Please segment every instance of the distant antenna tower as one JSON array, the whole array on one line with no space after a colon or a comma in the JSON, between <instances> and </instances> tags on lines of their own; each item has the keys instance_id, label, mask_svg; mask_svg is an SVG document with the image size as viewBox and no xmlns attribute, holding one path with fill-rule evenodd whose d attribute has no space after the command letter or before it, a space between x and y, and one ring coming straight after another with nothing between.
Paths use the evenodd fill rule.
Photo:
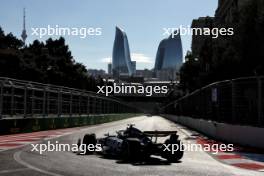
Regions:
<instances>
[{"instance_id":1,"label":"distant antenna tower","mask_svg":"<svg viewBox=\"0 0 264 176\"><path fill-rule=\"evenodd\" d=\"M25 45L26 40L27 36L26 31L26 27L25 22L26 24L25 17L26 14L25 13L25 8L23 8L23 28L21 36L24 44Z\"/></svg>"}]
</instances>

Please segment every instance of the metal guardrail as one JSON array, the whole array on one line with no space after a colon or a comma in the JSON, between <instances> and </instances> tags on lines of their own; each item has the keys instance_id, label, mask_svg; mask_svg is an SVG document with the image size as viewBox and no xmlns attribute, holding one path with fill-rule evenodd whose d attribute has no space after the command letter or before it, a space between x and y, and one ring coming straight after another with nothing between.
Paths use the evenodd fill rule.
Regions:
<instances>
[{"instance_id":1,"label":"metal guardrail","mask_svg":"<svg viewBox=\"0 0 264 176\"><path fill-rule=\"evenodd\" d=\"M193 92L173 102L172 102L161 108L162 111L169 114L188 116L195 118L200 118L220 122L236 124L244 125L257 126L264 127L264 118L263 114L264 102L264 77L247 77L245 78L241 78L230 80L223 81L214 83Z\"/></svg>"},{"instance_id":2,"label":"metal guardrail","mask_svg":"<svg viewBox=\"0 0 264 176\"><path fill-rule=\"evenodd\" d=\"M65 87L45 84L34 82L25 81L8 78L4 77L0 77L0 118L25 117L39 117L58 116L56 117L79 115L100 114L123 113L137 112L139 111L135 108L125 104L117 99L104 97L92 92Z\"/></svg>"}]
</instances>

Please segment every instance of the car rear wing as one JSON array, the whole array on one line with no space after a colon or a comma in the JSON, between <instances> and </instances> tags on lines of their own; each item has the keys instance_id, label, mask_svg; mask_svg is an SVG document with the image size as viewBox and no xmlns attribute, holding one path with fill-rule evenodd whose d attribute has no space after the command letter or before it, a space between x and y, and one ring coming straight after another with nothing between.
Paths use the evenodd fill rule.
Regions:
<instances>
[{"instance_id":1,"label":"car rear wing","mask_svg":"<svg viewBox=\"0 0 264 176\"><path fill-rule=\"evenodd\" d=\"M172 134L177 134L177 131L144 131L143 133L148 136L151 137L164 137L168 136Z\"/></svg>"}]
</instances>

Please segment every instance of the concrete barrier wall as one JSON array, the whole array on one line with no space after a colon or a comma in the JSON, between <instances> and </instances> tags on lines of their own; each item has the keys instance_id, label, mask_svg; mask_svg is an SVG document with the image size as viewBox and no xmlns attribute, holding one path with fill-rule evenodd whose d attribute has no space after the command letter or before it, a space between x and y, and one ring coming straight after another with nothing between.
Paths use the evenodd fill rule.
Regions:
<instances>
[{"instance_id":1,"label":"concrete barrier wall","mask_svg":"<svg viewBox=\"0 0 264 176\"><path fill-rule=\"evenodd\" d=\"M213 138L231 143L238 144L244 146L256 147L259 148L264 149L264 128L255 127L249 126L244 126L236 125L221 123L199 119L195 119L190 117L177 116L169 115L164 115L162 116L172 121L176 122L200 132Z\"/></svg>"},{"instance_id":2,"label":"concrete barrier wall","mask_svg":"<svg viewBox=\"0 0 264 176\"><path fill-rule=\"evenodd\" d=\"M109 114L105 115L97 115L70 117L58 117L36 118L32 118L10 119L1 119L0 122L0 135L9 134L19 133L23 133L39 131L57 129L75 127L99 124L114 121L128 118L133 117L139 115L137 114Z\"/></svg>"}]
</instances>

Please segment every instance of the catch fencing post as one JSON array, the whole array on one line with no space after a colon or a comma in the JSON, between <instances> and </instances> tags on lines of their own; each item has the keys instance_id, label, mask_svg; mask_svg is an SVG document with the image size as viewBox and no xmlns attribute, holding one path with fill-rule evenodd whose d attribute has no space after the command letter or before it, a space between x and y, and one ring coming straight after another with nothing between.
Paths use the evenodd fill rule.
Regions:
<instances>
[{"instance_id":1,"label":"catch fencing post","mask_svg":"<svg viewBox=\"0 0 264 176\"><path fill-rule=\"evenodd\" d=\"M87 110L86 114L89 115L90 111L89 113L90 109L90 99L88 94L87 97Z\"/></svg>"},{"instance_id":2,"label":"catch fencing post","mask_svg":"<svg viewBox=\"0 0 264 176\"><path fill-rule=\"evenodd\" d=\"M231 80L231 88L232 94L231 98L232 104L232 123L236 123L236 88L234 80Z\"/></svg>"},{"instance_id":3,"label":"catch fencing post","mask_svg":"<svg viewBox=\"0 0 264 176\"><path fill-rule=\"evenodd\" d=\"M3 87L4 89L3 81L1 81L0 86L1 86L0 91L0 119L2 119L3 107Z\"/></svg>"},{"instance_id":4,"label":"catch fencing post","mask_svg":"<svg viewBox=\"0 0 264 176\"><path fill-rule=\"evenodd\" d=\"M109 105L110 107L109 100L106 100L105 105L106 103L105 110L105 114L108 114L109 110Z\"/></svg>"},{"instance_id":5,"label":"catch fencing post","mask_svg":"<svg viewBox=\"0 0 264 176\"><path fill-rule=\"evenodd\" d=\"M31 115L33 118L34 114L35 102L35 92L33 87L31 87L32 92L31 97Z\"/></svg>"},{"instance_id":6,"label":"catch fencing post","mask_svg":"<svg viewBox=\"0 0 264 176\"><path fill-rule=\"evenodd\" d=\"M79 112L78 111L80 117L81 115L81 105L82 97L82 93L79 93L79 97L78 102L79 100L78 105L78 110Z\"/></svg>"},{"instance_id":7,"label":"catch fencing post","mask_svg":"<svg viewBox=\"0 0 264 176\"><path fill-rule=\"evenodd\" d=\"M62 92L60 88L58 91L57 107L57 114L59 118L61 115L61 102L62 104L61 100L62 96L61 95Z\"/></svg>"},{"instance_id":8,"label":"catch fencing post","mask_svg":"<svg viewBox=\"0 0 264 176\"><path fill-rule=\"evenodd\" d=\"M46 116L45 112L46 114L46 109L45 111L46 105L46 92L47 88L45 87L44 86L43 93L43 98L42 111L42 116L44 117Z\"/></svg>"},{"instance_id":9,"label":"catch fencing post","mask_svg":"<svg viewBox=\"0 0 264 176\"><path fill-rule=\"evenodd\" d=\"M27 85L25 85L24 88L24 118L28 117L27 116Z\"/></svg>"},{"instance_id":10,"label":"catch fencing post","mask_svg":"<svg viewBox=\"0 0 264 176\"><path fill-rule=\"evenodd\" d=\"M262 82L261 77L259 77L257 78L258 86L258 124L262 126L263 124L264 118L263 120L263 116L262 101L263 101L262 98Z\"/></svg>"},{"instance_id":11,"label":"catch fencing post","mask_svg":"<svg viewBox=\"0 0 264 176\"><path fill-rule=\"evenodd\" d=\"M11 118L14 114L14 86L12 82L11 87Z\"/></svg>"},{"instance_id":12,"label":"catch fencing post","mask_svg":"<svg viewBox=\"0 0 264 176\"><path fill-rule=\"evenodd\" d=\"M72 117L72 110L73 96L73 92L71 90L70 95L70 117Z\"/></svg>"},{"instance_id":13,"label":"catch fencing post","mask_svg":"<svg viewBox=\"0 0 264 176\"><path fill-rule=\"evenodd\" d=\"M46 96L47 104L47 108L46 115L49 116L49 115L50 109L49 111L50 103L50 98L49 94L50 96L49 91L50 90L48 86L47 88Z\"/></svg>"},{"instance_id":14,"label":"catch fencing post","mask_svg":"<svg viewBox=\"0 0 264 176\"><path fill-rule=\"evenodd\" d=\"M102 114L102 99L100 97L98 100L99 110L98 114Z\"/></svg>"},{"instance_id":15,"label":"catch fencing post","mask_svg":"<svg viewBox=\"0 0 264 176\"><path fill-rule=\"evenodd\" d=\"M95 96L93 99L93 113L96 114L97 112L97 98Z\"/></svg>"}]
</instances>

